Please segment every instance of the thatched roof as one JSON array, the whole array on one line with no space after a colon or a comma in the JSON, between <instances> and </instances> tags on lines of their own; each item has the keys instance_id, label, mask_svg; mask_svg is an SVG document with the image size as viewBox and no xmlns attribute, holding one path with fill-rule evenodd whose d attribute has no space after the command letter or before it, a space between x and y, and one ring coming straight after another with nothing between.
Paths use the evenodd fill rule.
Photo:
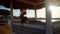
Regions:
<instances>
[{"instance_id":1,"label":"thatched roof","mask_svg":"<svg viewBox=\"0 0 60 34\"><path fill-rule=\"evenodd\" d=\"M15 9L22 9L23 8L28 9L26 8L30 9L34 9L35 7L34 6L36 5L36 9L41 9L39 8L45 7L45 0L12 0L13 7ZM0 4L6 6L4 7L10 8L10 2L11 0L0 0Z\"/></svg>"},{"instance_id":2,"label":"thatched roof","mask_svg":"<svg viewBox=\"0 0 60 34\"><path fill-rule=\"evenodd\" d=\"M51 5L60 6L60 0L50 0Z\"/></svg>"}]
</instances>

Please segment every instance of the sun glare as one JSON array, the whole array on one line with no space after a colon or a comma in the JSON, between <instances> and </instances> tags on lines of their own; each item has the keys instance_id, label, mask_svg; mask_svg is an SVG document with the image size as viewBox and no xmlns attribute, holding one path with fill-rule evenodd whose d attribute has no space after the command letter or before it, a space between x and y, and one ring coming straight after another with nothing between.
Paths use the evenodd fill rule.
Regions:
<instances>
[{"instance_id":1,"label":"sun glare","mask_svg":"<svg viewBox=\"0 0 60 34\"><path fill-rule=\"evenodd\" d=\"M51 6L49 7L51 11L55 11L57 7L55 6Z\"/></svg>"},{"instance_id":2,"label":"sun glare","mask_svg":"<svg viewBox=\"0 0 60 34\"><path fill-rule=\"evenodd\" d=\"M52 18L60 18L60 15L59 17L60 13L60 6L58 7L54 6L50 6L49 9L50 9L52 14Z\"/></svg>"}]
</instances>

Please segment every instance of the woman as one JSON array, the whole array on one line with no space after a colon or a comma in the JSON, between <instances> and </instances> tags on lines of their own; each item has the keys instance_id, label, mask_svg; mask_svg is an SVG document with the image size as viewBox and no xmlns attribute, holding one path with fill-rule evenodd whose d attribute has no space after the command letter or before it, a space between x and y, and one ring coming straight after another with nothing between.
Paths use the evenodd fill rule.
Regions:
<instances>
[{"instance_id":1,"label":"woman","mask_svg":"<svg viewBox=\"0 0 60 34\"><path fill-rule=\"evenodd\" d=\"M21 21L22 23L26 22L30 22L31 20L26 17L26 11L22 12L22 14L20 15Z\"/></svg>"}]
</instances>

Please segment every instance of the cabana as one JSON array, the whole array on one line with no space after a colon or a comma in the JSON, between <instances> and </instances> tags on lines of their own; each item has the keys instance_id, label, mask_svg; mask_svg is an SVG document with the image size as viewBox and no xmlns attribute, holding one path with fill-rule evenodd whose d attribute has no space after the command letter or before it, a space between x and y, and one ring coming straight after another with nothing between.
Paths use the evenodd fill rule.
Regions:
<instances>
[{"instance_id":1,"label":"cabana","mask_svg":"<svg viewBox=\"0 0 60 34\"><path fill-rule=\"evenodd\" d=\"M35 19L37 19L36 10L38 9L42 9L40 8L45 7L45 0L37 0L39 1L35 0L0 0L2 2L0 4L6 7L11 9L11 19L12 21L13 19L12 15L13 17L13 10L12 9L34 9L35 11ZM43 29L46 29L46 34L52 34L53 32L52 33L52 28L51 17L51 13L48 8L49 5L48 0L46 2L46 25L44 27L46 26L47 27ZM54 4L54 3L53 2L53 4Z\"/></svg>"}]
</instances>

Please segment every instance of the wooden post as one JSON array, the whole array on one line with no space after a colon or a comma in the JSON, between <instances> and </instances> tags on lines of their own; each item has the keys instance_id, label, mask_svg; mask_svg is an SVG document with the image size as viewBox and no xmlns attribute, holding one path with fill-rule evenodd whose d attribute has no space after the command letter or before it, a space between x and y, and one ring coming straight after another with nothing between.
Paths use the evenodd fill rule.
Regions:
<instances>
[{"instance_id":1,"label":"wooden post","mask_svg":"<svg viewBox=\"0 0 60 34\"><path fill-rule=\"evenodd\" d=\"M37 14L36 9L36 5L34 5L35 13L35 20L37 20Z\"/></svg>"},{"instance_id":2,"label":"wooden post","mask_svg":"<svg viewBox=\"0 0 60 34\"><path fill-rule=\"evenodd\" d=\"M51 12L49 8L50 2L50 0L46 0L45 2L46 10L46 34L53 34L52 27L51 16Z\"/></svg>"},{"instance_id":3,"label":"wooden post","mask_svg":"<svg viewBox=\"0 0 60 34\"><path fill-rule=\"evenodd\" d=\"M7 16L8 24L10 24L9 19L9 15Z\"/></svg>"},{"instance_id":4,"label":"wooden post","mask_svg":"<svg viewBox=\"0 0 60 34\"><path fill-rule=\"evenodd\" d=\"M11 19L10 22L11 20L10 26L11 24L11 34L12 32L12 27L13 15L13 2L12 4L13 0L10 0L10 15Z\"/></svg>"}]
</instances>

